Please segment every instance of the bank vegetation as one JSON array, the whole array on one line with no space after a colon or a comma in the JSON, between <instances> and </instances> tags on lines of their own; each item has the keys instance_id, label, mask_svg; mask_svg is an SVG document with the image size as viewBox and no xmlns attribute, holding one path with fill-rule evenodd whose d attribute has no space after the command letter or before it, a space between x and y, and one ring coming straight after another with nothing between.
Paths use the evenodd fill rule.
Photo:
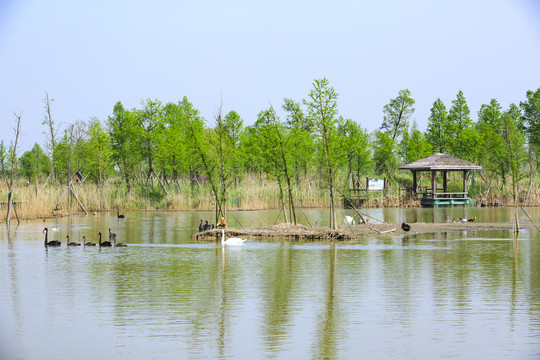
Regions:
<instances>
[{"instance_id":1,"label":"bank vegetation","mask_svg":"<svg viewBox=\"0 0 540 360\"><path fill-rule=\"evenodd\" d=\"M186 97L175 103L162 104L159 100L143 100L139 108L125 109L121 102L115 104L108 118L79 121L60 127L56 121L49 96L45 94L43 130L48 136L45 144L35 144L32 149L19 154L16 146L17 134L11 144L0 143L0 175L1 217L6 220L8 204L13 201L18 218L34 218L65 215L80 211L115 211L121 209L211 210L216 221L230 209L281 209L285 222L296 223L296 213L306 208L330 208L330 228L336 228L336 208L342 207L347 197L360 198L364 207L390 207L419 206L418 200L410 197L411 174L396 170L401 165L440 152L473 162L483 167L469 177L469 196L476 199L477 204L535 206L540 204L538 172L540 141L540 90L525 92L524 98L504 110L495 98L481 106L473 120L464 95L460 90L448 108L439 98L433 103L426 131L419 130L413 120L415 102L409 90L402 90L382 108L382 125L370 134L361 124L367 119L346 119L339 115L338 104L339 95L326 79L314 80L313 87L302 101L285 98L277 110L272 104L246 126L241 116L233 110L223 114L220 106L214 119L206 120ZM386 190L377 192L366 192L366 178L386 178ZM462 181L460 173L449 179L449 191L459 191ZM17 114L16 119L24 131L25 118Z\"/></svg>"}]
</instances>

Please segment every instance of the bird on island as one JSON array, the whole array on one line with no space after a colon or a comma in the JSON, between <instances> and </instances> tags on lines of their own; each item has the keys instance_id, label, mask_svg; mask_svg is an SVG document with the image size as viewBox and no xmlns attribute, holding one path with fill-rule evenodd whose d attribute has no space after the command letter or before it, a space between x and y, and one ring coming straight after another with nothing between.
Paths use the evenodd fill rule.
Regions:
<instances>
[{"instance_id":1,"label":"bird on island","mask_svg":"<svg viewBox=\"0 0 540 360\"><path fill-rule=\"evenodd\" d=\"M126 217L124 215L119 213L119 208L117 208L117 217L118 219L122 219Z\"/></svg>"},{"instance_id":2,"label":"bird on island","mask_svg":"<svg viewBox=\"0 0 540 360\"><path fill-rule=\"evenodd\" d=\"M86 238L83 234L83 245L86 246L96 246L96 244L90 241L88 241L87 243Z\"/></svg>"},{"instance_id":3,"label":"bird on island","mask_svg":"<svg viewBox=\"0 0 540 360\"><path fill-rule=\"evenodd\" d=\"M222 230L222 237L221 242L222 246L227 245L243 245L246 240L247 239L235 238L227 238L229 239L225 240L225 233L223 228Z\"/></svg>"},{"instance_id":4,"label":"bird on island","mask_svg":"<svg viewBox=\"0 0 540 360\"><path fill-rule=\"evenodd\" d=\"M203 232L204 228L203 219L200 219L200 223L198 228L200 233L202 230Z\"/></svg>"},{"instance_id":5,"label":"bird on island","mask_svg":"<svg viewBox=\"0 0 540 360\"><path fill-rule=\"evenodd\" d=\"M203 231L205 231L210 230L214 228L214 225L208 224L208 220L205 220L205 223L203 227Z\"/></svg>"},{"instance_id":6,"label":"bird on island","mask_svg":"<svg viewBox=\"0 0 540 360\"><path fill-rule=\"evenodd\" d=\"M410 225L403 222L401 225L401 229L406 232L410 231L411 227Z\"/></svg>"},{"instance_id":7,"label":"bird on island","mask_svg":"<svg viewBox=\"0 0 540 360\"><path fill-rule=\"evenodd\" d=\"M221 228L225 228L226 226L226 222L223 216L221 220L221 221L217 226Z\"/></svg>"},{"instance_id":8,"label":"bird on island","mask_svg":"<svg viewBox=\"0 0 540 360\"><path fill-rule=\"evenodd\" d=\"M345 216L344 221L346 225L355 225L356 223L353 217L349 216Z\"/></svg>"},{"instance_id":9,"label":"bird on island","mask_svg":"<svg viewBox=\"0 0 540 360\"><path fill-rule=\"evenodd\" d=\"M44 244L46 246L61 246L61 241L55 240L48 241L48 229L47 227L42 231L45 233L45 237Z\"/></svg>"},{"instance_id":10,"label":"bird on island","mask_svg":"<svg viewBox=\"0 0 540 360\"><path fill-rule=\"evenodd\" d=\"M66 235L66 238L67 246L81 246L81 244L77 242L70 242L69 239L69 235Z\"/></svg>"},{"instance_id":11,"label":"bird on island","mask_svg":"<svg viewBox=\"0 0 540 360\"><path fill-rule=\"evenodd\" d=\"M99 246L102 247L111 247L111 245L112 245L110 241L106 241L102 242L102 234L100 231L99 236Z\"/></svg>"}]
</instances>

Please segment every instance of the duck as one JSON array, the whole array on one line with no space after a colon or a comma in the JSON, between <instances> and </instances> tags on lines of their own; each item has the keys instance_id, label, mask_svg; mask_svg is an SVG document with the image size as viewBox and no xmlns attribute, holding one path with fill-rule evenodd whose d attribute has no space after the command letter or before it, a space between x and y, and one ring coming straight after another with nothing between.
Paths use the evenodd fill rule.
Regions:
<instances>
[{"instance_id":1,"label":"duck","mask_svg":"<svg viewBox=\"0 0 540 360\"><path fill-rule=\"evenodd\" d=\"M410 225L403 222L401 225L401 229L406 232L410 231L411 227Z\"/></svg>"},{"instance_id":2,"label":"duck","mask_svg":"<svg viewBox=\"0 0 540 360\"><path fill-rule=\"evenodd\" d=\"M227 238L229 239L225 240L225 233L223 228L222 230L222 236L221 243L223 246L226 245L243 245L246 240L247 239L235 238Z\"/></svg>"},{"instance_id":3,"label":"duck","mask_svg":"<svg viewBox=\"0 0 540 360\"><path fill-rule=\"evenodd\" d=\"M123 243L116 243L116 238L114 238L114 246L117 247L127 247L127 244Z\"/></svg>"},{"instance_id":4,"label":"duck","mask_svg":"<svg viewBox=\"0 0 540 360\"><path fill-rule=\"evenodd\" d=\"M44 244L46 246L61 246L61 241L55 240L48 241L48 229L47 227L42 231L45 233L45 237Z\"/></svg>"},{"instance_id":5,"label":"duck","mask_svg":"<svg viewBox=\"0 0 540 360\"><path fill-rule=\"evenodd\" d=\"M69 239L69 235L66 235L66 238L67 246L81 246L81 244L77 242L70 242Z\"/></svg>"},{"instance_id":6,"label":"duck","mask_svg":"<svg viewBox=\"0 0 540 360\"><path fill-rule=\"evenodd\" d=\"M87 237L83 236L83 242L84 246L96 246L96 244L90 241L88 241L87 243L86 238Z\"/></svg>"},{"instance_id":7,"label":"duck","mask_svg":"<svg viewBox=\"0 0 540 360\"><path fill-rule=\"evenodd\" d=\"M106 241L102 242L102 234L100 231L99 236L99 246L102 247L111 247L111 245L112 245L110 241Z\"/></svg>"},{"instance_id":8,"label":"duck","mask_svg":"<svg viewBox=\"0 0 540 360\"><path fill-rule=\"evenodd\" d=\"M468 219L468 222L474 222L476 219L476 217L472 217Z\"/></svg>"},{"instance_id":9,"label":"duck","mask_svg":"<svg viewBox=\"0 0 540 360\"><path fill-rule=\"evenodd\" d=\"M345 216L345 217L344 221L346 225L355 225L356 223L353 217L349 216Z\"/></svg>"},{"instance_id":10,"label":"duck","mask_svg":"<svg viewBox=\"0 0 540 360\"><path fill-rule=\"evenodd\" d=\"M109 239L116 239L116 234L111 232L111 228L109 228Z\"/></svg>"},{"instance_id":11,"label":"duck","mask_svg":"<svg viewBox=\"0 0 540 360\"><path fill-rule=\"evenodd\" d=\"M221 222L216 226L223 228L227 227L226 226L226 222L223 216L221 220Z\"/></svg>"},{"instance_id":12,"label":"duck","mask_svg":"<svg viewBox=\"0 0 540 360\"><path fill-rule=\"evenodd\" d=\"M114 247L127 247L127 244L123 243L117 243L116 240L116 234L112 234L113 236L113 243Z\"/></svg>"}]
</instances>

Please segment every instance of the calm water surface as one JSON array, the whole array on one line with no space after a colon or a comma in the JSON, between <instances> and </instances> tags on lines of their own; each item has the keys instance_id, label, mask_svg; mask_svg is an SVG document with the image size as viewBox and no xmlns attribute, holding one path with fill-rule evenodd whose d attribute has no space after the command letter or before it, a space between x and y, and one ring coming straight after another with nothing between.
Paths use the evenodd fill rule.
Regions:
<instances>
[{"instance_id":1,"label":"calm water surface","mask_svg":"<svg viewBox=\"0 0 540 360\"><path fill-rule=\"evenodd\" d=\"M441 234L401 234L379 238L369 237L349 242L292 242L249 239L245 246L225 249L214 243L193 243L191 238L200 218L210 218L210 212L126 212L126 219L118 220L113 215L81 216L38 222L27 222L9 231L0 227L0 359L206 359L210 358L271 359L425 359L448 358L473 359L540 359L540 236L536 230L523 230L516 242L511 231L453 232ZM483 221L509 222L511 210L503 208L460 208L452 209L365 210L373 217L390 222L411 221L438 222L461 216L476 216ZM130 246L126 248L44 248L42 228L53 225L60 226L54 237L65 242L65 235L79 242L83 234L97 242L97 232L107 233L110 226ZM279 222L277 211L235 212L234 216L246 228ZM301 222L323 225L327 223L327 212L309 209ZM540 210L529 209L532 218L540 221Z\"/></svg>"}]
</instances>

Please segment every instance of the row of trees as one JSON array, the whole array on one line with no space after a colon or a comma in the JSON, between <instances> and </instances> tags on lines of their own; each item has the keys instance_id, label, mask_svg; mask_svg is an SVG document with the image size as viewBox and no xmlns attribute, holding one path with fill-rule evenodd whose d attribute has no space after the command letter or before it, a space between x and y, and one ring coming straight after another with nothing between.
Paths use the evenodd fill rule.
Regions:
<instances>
[{"instance_id":1,"label":"row of trees","mask_svg":"<svg viewBox=\"0 0 540 360\"><path fill-rule=\"evenodd\" d=\"M75 170L79 170L91 181L102 184L116 174L131 192L137 186L147 197L179 190L178 180L190 178L194 188L201 179L209 183L216 205L216 219L223 215L232 183L238 185L246 173L265 174L276 181L279 186L283 208L290 221L296 222L294 188L306 177L316 178L328 190L332 209L330 223L336 227L334 195L343 184L336 184L337 175L346 173L359 179L363 176L381 174L393 180L398 166L438 152L442 152L480 164L491 175L516 184L528 171L531 181L539 160L540 136L540 89L527 92L526 99L505 109L494 99L480 108L476 122L472 118L464 94L460 91L448 110L440 98L434 102L425 132L420 131L412 120L415 102L409 90L403 90L383 108L382 126L371 134L357 122L340 116L338 110L338 94L327 79L314 80L313 87L304 101L285 99L281 106L286 118L280 119L273 105L261 111L252 125L246 126L238 113L233 110L224 115L220 108L211 126L187 98L175 103L164 104L157 100L144 100L139 108L127 109L118 101L111 114L104 122L94 118L86 122L79 121L68 125L60 132L52 117L51 101L46 94L44 123L48 137L45 150L38 144L21 156L17 162L21 175L33 182L51 174L64 183ZM5 174L10 168L10 149L0 142L0 171ZM166 187L163 180L174 186Z\"/></svg>"}]
</instances>

